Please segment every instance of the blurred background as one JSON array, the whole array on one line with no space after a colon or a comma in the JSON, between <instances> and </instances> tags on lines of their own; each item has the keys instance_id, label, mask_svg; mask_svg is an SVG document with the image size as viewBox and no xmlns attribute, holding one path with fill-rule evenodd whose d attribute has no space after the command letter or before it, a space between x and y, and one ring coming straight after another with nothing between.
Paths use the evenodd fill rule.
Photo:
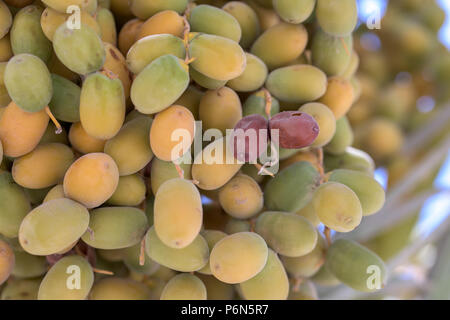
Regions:
<instances>
[{"instance_id":1,"label":"blurred background","mask_svg":"<svg viewBox=\"0 0 450 320\"><path fill-rule=\"evenodd\" d=\"M354 85L361 96L348 115L355 132L355 146L368 152L374 157L377 166L376 178L388 191L387 201L383 210L377 214L367 218L354 232L337 236L357 240L375 251L386 261L389 271L389 281L385 288L376 293L369 295L341 286L319 288L319 297L327 299L450 299L450 180L450 0L359 0L360 27L355 34L355 49L360 59L360 66Z\"/></svg>"}]
</instances>

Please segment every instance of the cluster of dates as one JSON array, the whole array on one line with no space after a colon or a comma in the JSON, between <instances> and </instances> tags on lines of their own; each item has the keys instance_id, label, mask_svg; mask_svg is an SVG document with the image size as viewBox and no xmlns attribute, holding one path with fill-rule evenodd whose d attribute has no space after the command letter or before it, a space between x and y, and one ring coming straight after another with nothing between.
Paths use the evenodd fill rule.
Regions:
<instances>
[{"instance_id":1,"label":"cluster of dates","mask_svg":"<svg viewBox=\"0 0 450 320\"><path fill-rule=\"evenodd\" d=\"M358 57L353 50L352 34L357 24L357 0L268 0L246 1L130 0L44 0L40 1L0 0L0 212L0 281L2 299L318 299L315 284L343 283L357 290L370 292L380 288L368 285L368 266L378 267L381 284L387 279L383 260L366 248L350 240L331 241L330 230L347 233L357 228L364 217L378 212L384 204L385 192L373 177L374 163L367 153L353 148L353 131L345 116L357 99L354 75L358 68ZM227 130L268 130L269 134L252 154L250 140L223 136L203 145L197 153L192 146L197 133L196 120L201 121L203 130L215 129L225 134ZM266 163L258 163L258 157L275 141L280 171L267 176L260 174ZM77 17L65 12L69 6L79 6L80 27L71 25ZM66 279L79 275L79 286L74 289ZM178 129L188 133L187 139L173 140ZM240 142L244 144L243 152L226 152ZM276 141L270 132L279 132Z\"/></svg>"}]
</instances>

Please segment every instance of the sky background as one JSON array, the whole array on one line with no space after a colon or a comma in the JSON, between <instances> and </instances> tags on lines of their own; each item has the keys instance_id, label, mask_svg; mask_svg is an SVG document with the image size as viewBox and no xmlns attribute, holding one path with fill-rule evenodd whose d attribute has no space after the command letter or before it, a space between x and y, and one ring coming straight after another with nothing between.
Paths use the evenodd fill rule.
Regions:
<instances>
[{"instance_id":1,"label":"sky background","mask_svg":"<svg viewBox=\"0 0 450 320\"><path fill-rule=\"evenodd\" d=\"M443 191L427 200L420 214L420 219L414 234L425 236L434 230L450 213L450 198L449 194L450 186L450 151L446 161L442 167L435 182L435 187ZM373 14L374 10L378 10L383 14L386 8L387 0L358 0L359 12L362 21L366 21L368 16ZM450 0L437 0L438 4L447 12L447 18L445 23L438 34L441 41L446 47L450 49ZM387 174L385 168L378 168L375 174L376 179L384 186L386 185Z\"/></svg>"},{"instance_id":2,"label":"sky background","mask_svg":"<svg viewBox=\"0 0 450 320\"><path fill-rule=\"evenodd\" d=\"M450 0L440 0L438 1L440 5L447 13L447 19L445 24L441 30L439 35L441 40L447 47L448 48L450 48Z\"/></svg>"}]
</instances>

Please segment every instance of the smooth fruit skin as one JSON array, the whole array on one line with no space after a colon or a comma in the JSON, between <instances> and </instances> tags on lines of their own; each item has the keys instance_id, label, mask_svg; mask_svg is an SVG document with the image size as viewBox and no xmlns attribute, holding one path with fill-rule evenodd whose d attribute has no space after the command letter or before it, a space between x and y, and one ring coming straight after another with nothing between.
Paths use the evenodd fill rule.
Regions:
<instances>
[{"instance_id":1,"label":"smooth fruit skin","mask_svg":"<svg viewBox=\"0 0 450 320\"><path fill-rule=\"evenodd\" d=\"M31 210L31 206L23 188L16 184L13 179L11 174L7 172L0 172L0 234L1 234L9 238L15 238L18 234L20 225L23 219Z\"/></svg>"},{"instance_id":2,"label":"smooth fruit skin","mask_svg":"<svg viewBox=\"0 0 450 320\"><path fill-rule=\"evenodd\" d=\"M311 146L314 147L321 147L328 144L334 135L336 130L336 121L335 117L333 113L326 105L319 103L308 103L299 108L299 111L308 114L314 118L317 123L319 127L319 133L317 137L314 141Z\"/></svg>"},{"instance_id":3,"label":"smooth fruit skin","mask_svg":"<svg viewBox=\"0 0 450 320\"><path fill-rule=\"evenodd\" d=\"M197 277L191 274L183 273L185 274L180 274L174 277L167 283L162 292L160 300L207 300L207 293L206 288L202 281Z\"/></svg>"},{"instance_id":4,"label":"smooth fruit skin","mask_svg":"<svg viewBox=\"0 0 450 320\"><path fill-rule=\"evenodd\" d=\"M155 196L154 209L154 224L155 230L160 240L167 246L180 249L185 247L192 243L199 233L202 226L203 213L200 193L192 182L180 178L176 178L167 181L160 186ZM172 200L177 199L177 201Z\"/></svg>"},{"instance_id":5,"label":"smooth fruit skin","mask_svg":"<svg viewBox=\"0 0 450 320\"><path fill-rule=\"evenodd\" d=\"M315 189L319 186L320 180L320 176L316 168L308 162L302 161L293 164L279 172L276 176L267 183L264 192L266 207L271 210L275 210L289 212L295 212L303 207L312 199Z\"/></svg>"},{"instance_id":6,"label":"smooth fruit skin","mask_svg":"<svg viewBox=\"0 0 450 320\"><path fill-rule=\"evenodd\" d=\"M16 8L22 8L28 5L29 5L35 1L32 0L4 0L4 1L8 6Z\"/></svg>"},{"instance_id":7,"label":"smooth fruit skin","mask_svg":"<svg viewBox=\"0 0 450 320\"><path fill-rule=\"evenodd\" d=\"M269 124L266 118L258 114L252 114L242 118L236 125L235 125L231 134L230 145L231 150L234 157L241 162L256 163L258 158L267 150L268 139L269 137L267 132Z\"/></svg>"},{"instance_id":8,"label":"smooth fruit skin","mask_svg":"<svg viewBox=\"0 0 450 320\"><path fill-rule=\"evenodd\" d=\"M265 31L254 43L251 49L251 53L259 57L267 66L271 70L284 66L301 55L305 49L308 39L308 34L304 26L300 24L296 25L282 22Z\"/></svg>"},{"instance_id":9,"label":"smooth fruit skin","mask_svg":"<svg viewBox=\"0 0 450 320\"><path fill-rule=\"evenodd\" d=\"M328 180L341 183L352 189L358 197L361 203L363 216L366 216L374 214L379 211L383 207L385 200L385 192L382 186L372 177L364 173L356 171L344 169L338 169L333 171L332 172Z\"/></svg>"},{"instance_id":10,"label":"smooth fruit skin","mask_svg":"<svg viewBox=\"0 0 450 320\"><path fill-rule=\"evenodd\" d=\"M374 253L368 249L353 241L344 239L337 239L330 247L327 252L326 262L325 266L333 275L343 283L358 291L371 292L381 289L384 285L387 275L387 271L384 262Z\"/></svg>"},{"instance_id":11,"label":"smooth fruit skin","mask_svg":"<svg viewBox=\"0 0 450 320\"><path fill-rule=\"evenodd\" d=\"M306 280L301 283L299 287L291 290L289 294L288 300L317 300L319 299L318 295L317 290L313 282L309 280Z\"/></svg>"},{"instance_id":12,"label":"smooth fruit skin","mask_svg":"<svg viewBox=\"0 0 450 320\"><path fill-rule=\"evenodd\" d=\"M280 18L274 10L271 10L267 8L265 8L253 2L248 3L256 13L258 17L260 23L261 29L261 31L264 31L277 24L281 22Z\"/></svg>"},{"instance_id":13,"label":"smooth fruit skin","mask_svg":"<svg viewBox=\"0 0 450 320\"><path fill-rule=\"evenodd\" d=\"M11 49L10 35L8 34L1 38L0 39L0 62L6 62L13 56L12 47Z\"/></svg>"},{"instance_id":14,"label":"smooth fruit skin","mask_svg":"<svg viewBox=\"0 0 450 320\"><path fill-rule=\"evenodd\" d=\"M256 3L262 7L269 9L272 8L273 5L271 0L255 0Z\"/></svg>"},{"instance_id":15,"label":"smooth fruit skin","mask_svg":"<svg viewBox=\"0 0 450 320\"><path fill-rule=\"evenodd\" d=\"M150 228L145 237L145 246L146 252L151 259L160 264L173 270L183 272L193 272L201 269L208 263L209 253L208 245L205 239L199 234L192 243L186 247L181 249L175 249L167 246L158 238L154 227Z\"/></svg>"},{"instance_id":16,"label":"smooth fruit skin","mask_svg":"<svg viewBox=\"0 0 450 320\"><path fill-rule=\"evenodd\" d=\"M82 75L85 75L97 71L102 68L105 61L105 49L101 40L94 30L82 24L80 29L69 29L66 24L62 24L56 31L53 38L53 47L56 54L60 61L68 68L72 71Z\"/></svg>"},{"instance_id":17,"label":"smooth fruit skin","mask_svg":"<svg viewBox=\"0 0 450 320\"><path fill-rule=\"evenodd\" d=\"M202 87L207 89L214 90L219 89L223 87L227 84L227 81L213 79L206 76L199 72L193 68L190 68L189 71L190 76L195 83L196 83Z\"/></svg>"},{"instance_id":18,"label":"smooth fruit skin","mask_svg":"<svg viewBox=\"0 0 450 320\"><path fill-rule=\"evenodd\" d=\"M144 115L135 109L127 113L125 119L124 123L130 122L131 121L142 116L145 116L149 118L149 119L153 119L153 116L151 115Z\"/></svg>"},{"instance_id":19,"label":"smooth fruit skin","mask_svg":"<svg viewBox=\"0 0 450 320\"><path fill-rule=\"evenodd\" d=\"M122 53L112 44L105 42L103 42L105 48L106 54L105 62L103 66L103 69L110 71L118 77L122 83L123 86L125 99L128 99L130 95L130 91L132 79L131 73L128 69L126 64L126 60Z\"/></svg>"},{"instance_id":20,"label":"smooth fruit skin","mask_svg":"<svg viewBox=\"0 0 450 320\"><path fill-rule=\"evenodd\" d=\"M100 29L101 33L101 40L114 46L118 45L117 44L117 33L114 16L111 11L105 8L100 8L96 13L96 19Z\"/></svg>"},{"instance_id":21,"label":"smooth fruit skin","mask_svg":"<svg viewBox=\"0 0 450 320\"><path fill-rule=\"evenodd\" d=\"M230 215L238 219L247 219L258 213L263 207L263 194L257 182L247 175L238 174L219 190L219 201L223 209Z\"/></svg>"},{"instance_id":22,"label":"smooth fruit skin","mask_svg":"<svg viewBox=\"0 0 450 320\"><path fill-rule=\"evenodd\" d=\"M41 28L40 20L43 9L36 5L31 5L21 9L16 15L15 14L13 25L10 32L10 38L12 50L15 55L26 53L34 55L40 58L45 63L49 61L52 53L52 44L46 37Z\"/></svg>"},{"instance_id":23,"label":"smooth fruit skin","mask_svg":"<svg viewBox=\"0 0 450 320\"><path fill-rule=\"evenodd\" d=\"M345 36L351 33L356 27L358 17L356 0L317 0L316 14L317 20L322 29L328 33L335 36Z\"/></svg>"},{"instance_id":24,"label":"smooth fruit skin","mask_svg":"<svg viewBox=\"0 0 450 320\"><path fill-rule=\"evenodd\" d=\"M137 110L142 113L147 114L153 114L162 111L174 103L182 94L186 89L189 84L189 79L188 66L180 59L174 55L168 54L158 58L145 67L134 80L131 89L131 99Z\"/></svg>"},{"instance_id":25,"label":"smooth fruit skin","mask_svg":"<svg viewBox=\"0 0 450 320\"><path fill-rule=\"evenodd\" d=\"M311 46L312 60L313 64L319 68L329 76L336 76L344 73L349 65L351 60L351 54L353 46L353 40L351 35L343 37L338 37L332 36L320 30L314 35Z\"/></svg>"},{"instance_id":26,"label":"smooth fruit skin","mask_svg":"<svg viewBox=\"0 0 450 320\"><path fill-rule=\"evenodd\" d=\"M175 104L183 106L189 109L192 113L195 119L198 119L198 110L200 103L200 101L203 96L204 92L192 85L191 84L176 102L175 100ZM192 68L188 69L191 70L195 70Z\"/></svg>"},{"instance_id":27,"label":"smooth fruit skin","mask_svg":"<svg viewBox=\"0 0 450 320\"><path fill-rule=\"evenodd\" d=\"M138 208L130 207L103 207L91 211L90 215L89 228L82 236L83 241L94 248L105 249L118 249L130 247L140 242L144 235L147 229L147 219L144 212Z\"/></svg>"},{"instance_id":28,"label":"smooth fruit skin","mask_svg":"<svg viewBox=\"0 0 450 320\"><path fill-rule=\"evenodd\" d=\"M72 149L65 145L58 143L46 143L38 146L31 152L19 158L15 159L11 170L14 180L20 185L26 188L33 189L40 189L49 187L61 182L67 170L74 160L74 155Z\"/></svg>"},{"instance_id":29,"label":"smooth fruit skin","mask_svg":"<svg viewBox=\"0 0 450 320\"><path fill-rule=\"evenodd\" d=\"M123 258L119 259L121 260L123 259L124 264L131 270L129 271L135 272L141 275L146 275L150 276L154 274L162 268L159 264L154 261L144 252L145 260L142 266L140 262L141 250L141 244L137 243L136 245L123 249L118 250L122 252Z\"/></svg>"},{"instance_id":30,"label":"smooth fruit skin","mask_svg":"<svg viewBox=\"0 0 450 320\"><path fill-rule=\"evenodd\" d=\"M9 9L6 4L2 1L0 3L0 39L2 38L8 33L13 21L12 15Z\"/></svg>"},{"instance_id":31,"label":"smooth fruit skin","mask_svg":"<svg viewBox=\"0 0 450 320\"><path fill-rule=\"evenodd\" d=\"M191 10L189 17L189 23L193 32L198 32L226 37L236 42L240 41L242 33L241 28L237 20L230 14L222 9L207 5L198 5Z\"/></svg>"},{"instance_id":32,"label":"smooth fruit skin","mask_svg":"<svg viewBox=\"0 0 450 320\"><path fill-rule=\"evenodd\" d=\"M132 0L130 6L131 12L139 18L145 20L157 13L166 10L171 10L175 11L180 14L184 12L188 4L188 0L154 0L150 1L144 0Z\"/></svg>"},{"instance_id":33,"label":"smooth fruit skin","mask_svg":"<svg viewBox=\"0 0 450 320\"><path fill-rule=\"evenodd\" d=\"M319 235L316 246L311 252L306 255L298 257L281 257L283 264L287 271L292 277L299 278L309 278L316 274L324 263L325 262L326 246L325 239Z\"/></svg>"},{"instance_id":34,"label":"smooth fruit skin","mask_svg":"<svg viewBox=\"0 0 450 320\"><path fill-rule=\"evenodd\" d=\"M98 139L107 140L115 136L121 128L124 121L126 107L123 86L119 79L111 79L107 76L98 72L89 75L85 80L82 86L80 100L80 120L84 130L90 135Z\"/></svg>"},{"instance_id":35,"label":"smooth fruit skin","mask_svg":"<svg viewBox=\"0 0 450 320\"><path fill-rule=\"evenodd\" d=\"M95 283L89 295L89 300L150 300L150 290L147 286L142 283L130 279L115 277L109 277L101 280Z\"/></svg>"},{"instance_id":36,"label":"smooth fruit skin","mask_svg":"<svg viewBox=\"0 0 450 320\"><path fill-rule=\"evenodd\" d=\"M155 196L160 186L167 181L176 178L180 176L175 164L170 161L164 161L157 158L153 158L151 165L150 181L149 186ZM177 163L180 162L179 165L183 172L184 179L191 180L191 165L190 161L186 161L191 157L190 153L186 153Z\"/></svg>"},{"instance_id":37,"label":"smooth fruit skin","mask_svg":"<svg viewBox=\"0 0 450 320\"><path fill-rule=\"evenodd\" d=\"M243 2L237 1L229 1L221 8L227 12L235 18L238 22L242 31L241 36L240 42L241 47L245 49L251 46L251 45L260 33L260 25L258 17L255 11L247 4Z\"/></svg>"},{"instance_id":38,"label":"smooth fruit skin","mask_svg":"<svg viewBox=\"0 0 450 320\"><path fill-rule=\"evenodd\" d=\"M261 59L256 56L246 52L246 58L247 62L246 67L243 73L238 77L231 80L227 82L227 86L236 91L241 92L249 92L257 90L263 86L268 74L268 70L265 64Z\"/></svg>"},{"instance_id":39,"label":"smooth fruit skin","mask_svg":"<svg viewBox=\"0 0 450 320\"><path fill-rule=\"evenodd\" d=\"M113 195L108 199L107 204L119 206L137 206L145 200L146 190L146 186L144 181L142 177L138 174L134 174L132 175L119 177L119 182L117 187Z\"/></svg>"},{"instance_id":40,"label":"smooth fruit skin","mask_svg":"<svg viewBox=\"0 0 450 320\"><path fill-rule=\"evenodd\" d=\"M151 148L156 157L165 161L175 161L184 155L190 148L195 136L195 120L191 112L183 106L174 105L158 113L154 118L150 132L150 142Z\"/></svg>"},{"instance_id":41,"label":"smooth fruit skin","mask_svg":"<svg viewBox=\"0 0 450 320\"><path fill-rule=\"evenodd\" d=\"M208 244L209 249L210 253L211 251L217 242L218 242L222 239L228 235L224 232L217 230L204 230L200 232L203 237L204 237ZM202 274L211 275L211 271L209 263L207 263L203 268L197 271L197 272Z\"/></svg>"},{"instance_id":42,"label":"smooth fruit skin","mask_svg":"<svg viewBox=\"0 0 450 320\"><path fill-rule=\"evenodd\" d=\"M109 199L117 188L119 177L119 171L117 166L113 159L108 155L104 153L90 153L79 158L70 166L65 175L63 183L65 195L70 198L83 204L88 208L98 207Z\"/></svg>"},{"instance_id":43,"label":"smooth fruit skin","mask_svg":"<svg viewBox=\"0 0 450 320\"><path fill-rule=\"evenodd\" d=\"M79 79L79 75L67 68L57 57L55 52L53 52L49 62L48 61L48 66L49 70L52 74L56 74L69 80L73 82L77 82Z\"/></svg>"},{"instance_id":44,"label":"smooth fruit skin","mask_svg":"<svg viewBox=\"0 0 450 320\"><path fill-rule=\"evenodd\" d=\"M339 232L349 232L356 228L361 223L362 217L362 209L361 204L356 194L349 188L343 184L335 182L328 182L322 185L314 192L313 204L314 210L321 222L330 228Z\"/></svg>"},{"instance_id":45,"label":"smooth fruit skin","mask_svg":"<svg viewBox=\"0 0 450 320\"><path fill-rule=\"evenodd\" d=\"M266 118L268 118L266 114L265 109L266 104L264 91L260 90L253 94L248 97L245 101L243 105L243 117L253 114L258 114ZM270 115L273 116L278 113L279 113L280 109L279 102L275 97L272 97L272 102Z\"/></svg>"},{"instance_id":46,"label":"smooth fruit skin","mask_svg":"<svg viewBox=\"0 0 450 320\"><path fill-rule=\"evenodd\" d=\"M56 199L64 198L65 197L64 193L64 189L62 184L59 184L50 189L50 190L47 194L43 200L43 203L46 202Z\"/></svg>"},{"instance_id":47,"label":"smooth fruit skin","mask_svg":"<svg viewBox=\"0 0 450 320\"><path fill-rule=\"evenodd\" d=\"M184 22L182 17L176 12L172 10L166 10L158 13L148 19L141 27L136 39L138 40L150 35L161 34L171 34L178 37L182 37L184 28Z\"/></svg>"},{"instance_id":48,"label":"smooth fruit skin","mask_svg":"<svg viewBox=\"0 0 450 320\"><path fill-rule=\"evenodd\" d=\"M38 112L48 105L52 97L53 92L52 81L48 70L44 62L36 56L29 54L18 54L9 60L5 70L4 77L5 86L11 99L22 109L29 112Z\"/></svg>"},{"instance_id":49,"label":"smooth fruit skin","mask_svg":"<svg viewBox=\"0 0 450 320\"><path fill-rule=\"evenodd\" d=\"M255 231L263 237L271 248L276 252L282 255L290 257L296 257L303 256L311 252L316 245L318 237L317 232L310 222L304 218L293 213L266 211L258 217L256 222Z\"/></svg>"},{"instance_id":50,"label":"smooth fruit skin","mask_svg":"<svg viewBox=\"0 0 450 320\"><path fill-rule=\"evenodd\" d=\"M267 261L268 253L268 248L263 238L257 234L252 232L241 232L230 235L219 241L214 247L211 253L210 260L210 266L212 274L218 279L223 282L231 284L241 283L250 279L259 273L264 267Z\"/></svg>"},{"instance_id":51,"label":"smooth fruit skin","mask_svg":"<svg viewBox=\"0 0 450 320\"><path fill-rule=\"evenodd\" d=\"M232 234L240 232L248 232L251 230L251 226L249 222L245 220L231 219L230 218L224 227L224 231L228 234Z\"/></svg>"},{"instance_id":52,"label":"smooth fruit skin","mask_svg":"<svg viewBox=\"0 0 450 320\"><path fill-rule=\"evenodd\" d=\"M317 161L318 161L317 156L313 151L306 149L295 153L295 154L289 156L281 161L280 165L280 169L282 170L287 167L294 163L302 161L305 161L310 163L318 169L316 170L320 170L320 168Z\"/></svg>"},{"instance_id":53,"label":"smooth fruit skin","mask_svg":"<svg viewBox=\"0 0 450 320\"><path fill-rule=\"evenodd\" d=\"M266 264L260 273L259 273L254 277L244 282L239 285L241 291L244 298L248 300L286 300L289 292L289 280L283 265L275 252L269 249L268 256Z\"/></svg>"},{"instance_id":54,"label":"smooth fruit skin","mask_svg":"<svg viewBox=\"0 0 450 320\"><path fill-rule=\"evenodd\" d=\"M15 256L13 251L9 245L4 241L0 239L0 285L4 283L9 277L11 273L13 270L15 262Z\"/></svg>"},{"instance_id":55,"label":"smooth fruit skin","mask_svg":"<svg viewBox=\"0 0 450 320\"><path fill-rule=\"evenodd\" d=\"M357 71L360 63L360 59L357 52L354 50L352 50L350 61L346 69L345 70L341 75L343 77L347 79L352 79L355 74Z\"/></svg>"},{"instance_id":56,"label":"smooth fruit skin","mask_svg":"<svg viewBox=\"0 0 450 320\"><path fill-rule=\"evenodd\" d=\"M43 110L31 113L23 110L12 101L4 110L0 120L0 139L2 142L4 155L11 157L19 157L33 150L37 146L43 135L48 125L49 118L45 111Z\"/></svg>"},{"instance_id":57,"label":"smooth fruit skin","mask_svg":"<svg viewBox=\"0 0 450 320\"><path fill-rule=\"evenodd\" d=\"M7 106L11 101L11 99L5 86L4 77L5 71L7 64L7 62L0 62L0 118L3 111L3 107ZM1 46L1 42L2 40L0 38L0 55L2 50ZM0 61L2 60L0 56Z\"/></svg>"},{"instance_id":58,"label":"smooth fruit skin","mask_svg":"<svg viewBox=\"0 0 450 320\"><path fill-rule=\"evenodd\" d=\"M325 147L325 151L330 154L337 155L345 153L346 148L352 145L354 140L354 137L352 129L347 117L343 116L338 120L336 122L336 131L333 137L329 143Z\"/></svg>"},{"instance_id":59,"label":"smooth fruit skin","mask_svg":"<svg viewBox=\"0 0 450 320\"><path fill-rule=\"evenodd\" d=\"M333 112L337 120L343 117L350 109L354 101L354 91L350 81L345 79L341 77L332 77L328 79L327 91L318 101L328 106Z\"/></svg>"},{"instance_id":60,"label":"smooth fruit skin","mask_svg":"<svg viewBox=\"0 0 450 320\"><path fill-rule=\"evenodd\" d=\"M202 126L204 130L211 129L220 129L225 136L227 129L233 129L238 122L242 117L242 109L239 97L235 91L227 87L223 87L217 90L210 90L205 93L201 99L199 107L199 120L202 121Z\"/></svg>"},{"instance_id":61,"label":"smooth fruit skin","mask_svg":"<svg viewBox=\"0 0 450 320\"><path fill-rule=\"evenodd\" d=\"M68 137L71 145L75 150L83 154L99 152L102 152L106 143L106 140L98 139L89 135L83 128L80 121L72 124L70 128Z\"/></svg>"},{"instance_id":62,"label":"smooth fruit skin","mask_svg":"<svg viewBox=\"0 0 450 320\"><path fill-rule=\"evenodd\" d=\"M171 34L154 34L146 37L135 42L125 54L128 68L131 72L137 75L148 65L159 57L169 54L173 55L181 59L185 57L186 53L182 39Z\"/></svg>"},{"instance_id":63,"label":"smooth fruit skin","mask_svg":"<svg viewBox=\"0 0 450 320\"><path fill-rule=\"evenodd\" d=\"M226 184L239 170L242 166L242 163L238 163L234 158L231 151L229 149L229 142L227 137L216 140L206 147L195 157L191 173L193 179L198 181L197 185L200 189L207 190L215 190ZM220 158L217 157L221 154ZM212 155L214 153L214 158Z\"/></svg>"},{"instance_id":64,"label":"smooth fruit skin","mask_svg":"<svg viewBox=\"0 0 450 320\"><path fill-rule=\"evenodd\" d=\"M51 99L49 103L49 106L54 116L59 120L72 123L80 121L80 110L79 112L80 102L81 88L77 85L71 81L63 77L56 74L51 74L52 83L53 89L53 94Z\"/></svg>"},{"instance_id":65,"label":"smooth fruit skin","mask_svg":"<svg viewBox=\"0 0 450 320\"><path fill-rule=\"evenodd\" d=\"M80 204L69 199L64 198L62 199L56 199L45 203L32 210L24 219L21 224L19 232L19 241L24 250L33 255L48 255L58 253L62 251L77 241L86 230L89 223L89 214L86 208Z\"/></svg>"},{"instance_id":66,"label":"smooth fruit skin","mask_svg":"<svg viewBox=\"0 0 450 320\"><path fill-rule=\"evenodd\" d=\"M367 174L373 175L375 169L375 165L373 160L368 153L358 149L351 147L347 147L343 153L336 156L328 155L325 159L324 163L326 171L330 171L334 169L347 169L359 171L369 173Z\"/></svg>"},{"instance_id":67,"label":"smooth fruit skin","mask_svg":"<svg viewBox=\"0 0 450 320\"><path fill-rule=\"evenodd\" d=\"M327 79L325 73L316 67L308 65L295 65L276 69L270 73L266 81L266 86L272 95L283 101L295 103L299 103L310 102L320 98L325 94L327 87Z\"/></svg>"},{"instance_id":68,"label":"smooth fruit skin","mask_svg":"<svg viewBox=\"0 0 450 320\"><path fill-rule=\"evenodd\" d=\"M289 149L299 149L311 146L315 141L319 134L319 126L315 119L310 115L306 113L298 111L284 111L271 118L269 122L269 126L272 142L282 148L289 153ZM278 141L274 140L274 135L278 130ZM280 158L285 158L282 154L283 150L280 150Z\"/></svg>"},{"instance_id":69,"label":"smooth fruit skin","mask_svg":"<svg viewBox=\"0 0 450 320\"><path fill-rule=\"evenodd\" d=\"M226 284L218 280L214 276L198 274L197 276L201 279L204 284L206 288L207 294L207 300L229 300L233 299L235 293L234 289L232 285Z\"/></svg>"},{"instance_id":70,"label":"smooth fruit skin","mask_svg":"<svg viewBox=\"0 0 450 320\"><path fill-rule=\"evenodd\" d=\"M199 34L194 36L190 43L189 50L190 57L195 58L195 59L190 66L191 66L204 75L213 79L227 81L239 76L244 72L246 64L246 57L244 51L235 41L217 35Z\"/></svg>"},{"instance_id":71,"label":"smooth fruit skin","mask_svg":"<svg viewBox=\"0 0 450 320\"><path fill-rule=\"evenodd\" d=\"M309 203L299 210L295 212L296 214L301 216L307 219L313 226L318 227L320 223L321 223L316 214L313 207L312 202L311 200Z\"/></svg>"},{"instance_id":72,"label":"smooth fruit skin","mask_svg":"<svg viewBox=\"0 0 450 320\"><path fill-rule=\"evenodd\" d=\"M341 284L340 280L338 279L327 269L326 264L323 264L320 268L318 272L312 277L313 282L322 286L329 287L337 286L337 285Z\"/></svg>"},{"instance_id":73,"label":"smooth fruit skin","mask_svg":"<svg viewBox=\"0 0 450 320\"><path fill-rule=\"evenodd\" d=\"M136 42L137 36L144 21L136 18L130 20L123 25L118 35L118 47L124 56L126 56L128 52L132 45Z\"/></svg>"},{"instance_id":74,"label":"smooth fruit skin","mask_svg":"<svg viewBox=\"0 0 450 320\"><path fill-rule=\"evenodd\" d=\"M34 279L30 280L26 279L16 279L9 281L4 287L1 294L0 299L3 300L37 300L37 295L41 279L37 278L39 279Z\"/></svg>"},{"instance_id":75,"label":"smooth fruit skin","mask_svg":"<svg viewBox=\"0 0 450 320\"><path fill-rule=\"evenodd\" d=\"M82 300L86 299L91 289L94 282L94 275L92 267L87 260L80 256L75 255L65 257L60 260L54 265L50 269L45 276L40 285L38 295L38 300ZM72 279L70 275L79 277Z\"/></svg>"},{"instance_id":76,"label":"smooth fruit skin","mask_svg":"<svg viewBox=\"0 0 450 320\"><path fill-rule=\"evenodd\" d=\"M99 6L98 0L97 1L93 0L86 0L81 6L82 10L84 10L93 16L95 15ZM69 0L71 1L73 0Z\"/></svg>"},{"instance_id":77,"label":"smooth fruit skin","mask_svg":"<svg viewBox=\"0 0 450 320\"><path fill-rule=\"evenodd\" d=\"M105 145L104 152L113 158L118 167L120 176L133 174L144 168L149 163L153 157L153 153L150 147L149 135L152 122L152 118L141 115L135 119L125 123L117 135L113 138L107 141Z\"/></svg>"},{"instance_id":78,"label":"smooth fruit skin","mask_svg":"<svg viewBox=\"0 0 450 320\"><path fill-rule=\"evenodd\" d=\"M283 20L289 23L296 24L301 23L308 19L311 15L314 9L317 0L274 0L272 1L274 9Z\"/></svg>"}]
</instances>

